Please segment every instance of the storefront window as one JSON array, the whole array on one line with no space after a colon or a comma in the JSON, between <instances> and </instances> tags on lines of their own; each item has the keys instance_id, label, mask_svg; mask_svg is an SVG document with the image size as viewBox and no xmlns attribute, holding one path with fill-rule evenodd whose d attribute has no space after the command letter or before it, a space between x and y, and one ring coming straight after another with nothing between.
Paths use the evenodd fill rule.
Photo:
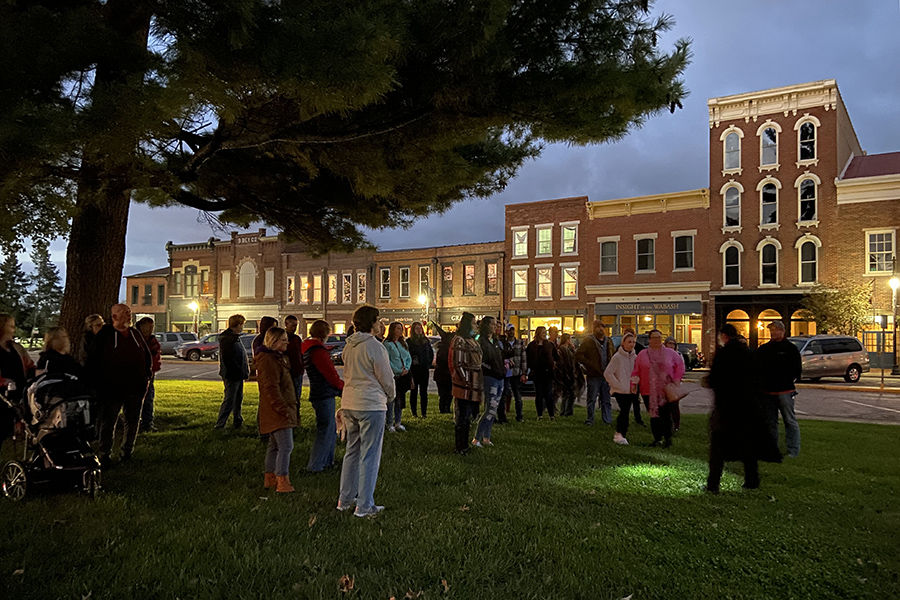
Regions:
<instances>
[{"instance_id":1,"label":"storefront window","mask_svg":"<svg viewBox=\"0 0 900 600\"><path fill-rule=\"evenodd\" d=\"M726 323L734 325L738 333L739 334L749 339L750 331L750 323L749 316L744 310L732 310L726 317Z\"/></svg>"},{"instance_id":2,"label":"storefront window","mask_svg":"<svg viewBox=\"0 0 900 600\"><path fill-rule=\"evenodd\" d=\"M808 335L816 335L816 321L805 318L805 313L802 311L795 311L791 317L791 325L790 336Z\"/></svg>"},{"instance_id":3,"label":"storefront window","mask_svg":"<svg viewBox=\"0 0 900 600\"><path fill-rule=\"evenodd\" d=\"M761 345L771 340L768 325L773 321L778 320L782 320L781 314L772 309L768 309L761 312L758 317L757 323L758 345Z\"/></svg>"}]
</instances>

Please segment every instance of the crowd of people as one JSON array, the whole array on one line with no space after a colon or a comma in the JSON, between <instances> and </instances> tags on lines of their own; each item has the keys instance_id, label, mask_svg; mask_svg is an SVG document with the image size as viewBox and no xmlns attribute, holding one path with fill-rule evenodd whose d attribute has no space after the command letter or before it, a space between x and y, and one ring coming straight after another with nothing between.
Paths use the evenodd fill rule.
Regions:
<instances>
[{"instance_id":1,"label":"crowd of people","mask_svg":"<svg viewBox=\"0 0 900 600\"><path fill-rule=\"evenodd\" d=\"M617 348L600 319L576 349L570 334L539 326L529 344L519 337L514 326L464 312L455 333L432 324L440 339L436 353L421 323L415 323L408 333L399 321L385 327L375 306L358 307L343 352L343 378L338 374L325 343L332 330L326 320L312 322L305 340L297 334L298 318L288 315L282 329L275 318L263 317L251 346L259 392L256 430L266 444L263 485L280 493L291 493L290 468L295 428L299 426L301 394L304 373L309 381L308 399L316 416L315 435L306 469L314 474L334 467L338 432L347 444L342 464L338 511L353 509L356 516L372 516L384 509L373 501L384 435L406 431L402 418L408 391L412 416L427 418L429 374L433 365L441 413L454 412L455 451L462 454L494 444L493 424L505 423L514 408L516 421L524 421L522 385L533 382L538 419L573 416L575 401L585 392L587 426L594 426L598 403L602 423L613 426L612 397L619 406L612 441L626 446L631 416L642 426L641 404L650 416L651 446L669 447L680 426L679 400L686 395L681 385L686 366L673 338L664 339L661 330L650 330L646 349L637 343L635 331L626 330ZM119 460L131 460L138 431L154 431L154 377L160 366L160 345L153 334L154 321L145 317L132 326L129 306L113 305L109 324L99 314L87 317L78 350L73 357L68 334L59 327L49 329L37 365L14 339L16 322L8 315L0 315L0 377L21 394L32 377L46 371L69 373L88 382L101 407L98 450L102 466L111 466L116 427L123 429ZM771 340L752 353L731 325L723 326L707 380L715 398L710 418L709 492L717 493L725 461L741 461L745 469L745 488L759 487L758 461L780 461L778 415L783 416L789 457L800 454L800 434L793 407L802 362L797 348L786 338L782 322L770 323ZM234 314L219 337L219 371L225 391L214 428L243 427L243 385L250 377L249 359L240 338L246 319ZM1 415L4 438L10 434L7 415ZM475 435L470 438L472 422L477 420Z\"/></svg>"}]
</instances>

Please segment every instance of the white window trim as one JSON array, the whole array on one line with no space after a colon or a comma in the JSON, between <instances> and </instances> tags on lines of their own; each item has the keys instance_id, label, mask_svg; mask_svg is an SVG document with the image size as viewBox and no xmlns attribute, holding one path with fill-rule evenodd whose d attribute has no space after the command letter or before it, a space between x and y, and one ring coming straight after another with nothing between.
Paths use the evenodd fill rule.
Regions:
<instances>
[{"instance_id":1,"label":"white window trim","mask_svg":"<svg viewBox=\"0 0 900 600\"><path fill-rule=\"evenodd\" d=\"M512 259L528 259L528 244L529 238L528 231L531 227L528 225L519 226L511 227L512 255ZM524 254L516 254L516 245L515 232L526 231L525 250Z\"/></svg>"},{"instance_id":2,"label":"white window trim","mask_svg":"<svg viewBox=\"0 0 900 600\"><path fill-rule=\"evenodd\" d=\"M893 274L889 271L883 271L869 272L868 268L869 246L869 238L870 234L891 233L892 237L892 251L895 258L898 256L897 247L897 228L878 228L876 229L864 229L864 255L865 259L864 268L864 276L879 277L889 276Z\"/></svg>"},{"instance_id":3,"label":"white window trim","mask_svg":"<svg viewBox=\"0 0 900 600\"><path fill-rule=\"evenodd\" d=\"M349 275L349 293L350 299L348 303L353 304L355 303L354 286L354 273L351 271L343 271L341 277L341 284L339 293L340 293L339 299L341 304L344 304L344 288L345 278Z\"/></svg>"},{"instance_id":4,"label":"white window trim","mask_svg":"<svg viewBox=\"0 0 900 600\"><path fill-rule=\"evenodd\" d=\"M577 256L579 252L579 229L580 221L571 221L569 222L563 222L559 224L560 230L560 256ZM571 252L564 252L564 230L568 227L574 227L575 231L575 239L574 250Z\"/></svg>"},{"instance_id":5,"label":"white window trim","mask_svg":"<svg viewBox=\"0 0 900 600\"><path fill-rule=\"evenodd\" d=\"M398 268L398 298L405 299L411 297L411 268L408 266L402 266ZM407 279L408 293L404 296L402 286L403 284L402 273L404 269L407 271Z\"/></svg>"},{"instance_id":6,"label":"white window trim","mask_svg":"<svg viewBox=\"0 0 900 600\"><path fill-rule=\"evenodd\" d=\"M324 298L327 291L324 287L326 283L322 272L312 274L310 288L311 292L310 297L310 303L316 305L314 304L324 305ZM318 292L319 290L319 301L315 300L316 285L317 281L319 285Z\"/></svg>"},{"instance_id":7,"label":"white window trim","mask_svg":"<svg viewBox=\"0 0 900 600\"><path fill-rule=\"evenodd\" d=\"M553 243L553 224L535 225L535 257L552 257L553 255L552 249ZM550 249L549 253L540 253L540 246L541 242L540 237L540 232L545 230L550 231L550 236L549 245Z\"/></svg>"},{"instance_id":8,"label":"white window trim","mask_svg":"<svg viewBox=\"0 0 900 600\"><path fill-rule=\"evenodd\" d=\"M552 291L553 270L555 265L551 263L539 264L534 265L535 271L535 301L548 301L553 300ZM540 290L540 286L539 271L542 269L550 269L550 296L542 296L539 294Z\"/></svg>"},{"instance_id":9,"label":"white window trim","mask_svg":"<svg viewBox=\"0 0 900 600\"><path fill-rule=\"evenodd\" d=\"M341 292L338 282L338 273L328 273L325 279L324 294L326 303L331 304L337 304L341 296L340 292ZM330 297L331 285L331 280L333 277L335 281L335 298L333 301Z\"/></svg>"},{"instance_id":10,"label":"white window trim","mask_svg":"<svg viewBox=\"0 0 900 600\"><path fill-rule=\"evenodd\" d=\"M296 276L287 276L285 280L286 281L285 290L285 304L297 305L297 295ZM288 299L288 291L293 287L294 293L294 297L292 301Z\"/></svg>"},{"instance_id":11,"label":"white window trim","mask_svg":"<svg viewBox=\"0 0 900 600\"><path fill-rule=\"evenodd\" d=\"M720 188L720 193L723 211L722 216L722 233L725 234L732 232L741 233L742 229L742 207L744 188L741 183L731 179ZM725 194L729 188L734 188L738 190L738 200L739 222L738 226L730 226L726 225L726 215Z\"/></svg>"},{"instance_id":12,"label":"white window trim","mask_svg":"<svg viewBox=\"0 0 900 600\"><path fill-rule=\"evenodd\" d=\"M618 247L621 237L622 236L604 236L602 237L597 237L599 257L600 261L599 266L600 269L599 276L618 275L618 256L619 258ZM602 271L602 245L607 242L614 242L616 245L616 267L615 271Z\"/></svg>"},{"instance_id":13,"label":"white window trim","mask_svg":"<svg viewBox=\"0 0 900 600\"><path fill-rule=\"evenodd\" d=\"M265 268L264 275L264 297L269 298L275 298L275 277L274 279L275 272L275 268ZM271 289L268 288L271 281Z\"/></svg>"},{"instance_id":14,"label":"white window trim","mask_svg":"<svg viewBox=\"0 0 900 600\"><path fill-rule=\"evenodd\" d=\"M673 254L673 272L690 272L695 271L695 267L693 266L689 268L678 268L675 266L676 262L676 239L679 237L688 237L692 238L691 251L691 258L692 265L695 265L695 259L696 255L695 250L695 239L697 234L697 230L683 230L679 231L671 231Z\"/></svg>"},{"instance_id":15,"label":"white window trim","mask_svg":"<svg viewBox=\"0 0 900 600\"><path fill-rule=\"evenodd\" d=\"M221 291L221 298L226 299L231 299L231 280L232 274L230 270L222 270Z\"/></svg>"},{"instance_id":16,"label":"white window trim","mask_svg":"<svg viewBox=\"0 0 900 600\"><path fill-rule=\"evenodd\" d=\"M379 288L378 293L380 299L387 299L391 298L391 267L379 267L379 275L378 284ZM384 271L388 273L388 278L387 282L388 294L386 295L383 294L383 275Z\"/></svg>"},{"instance_id":17,"label":"white window trim","mask_svg":"<svg viewBox=\"0 0 900 600\"><path fill-rule=\"evenodd\" d=\"M434 286L432 286L433 277L432 279L431 265L421 265L421 264L417 266L417 289L421 287L421 269L427 269L427 288L430 289ZM422 294L420 289L417 295Z\"/></svg>"},{"instance_id":18,"label":"white window trim","mask_svg":"<svg viewBox=\"0 0 900 600\"><path fill-rule=\"evenodd\" d=\"M311 300L311 280L308 274L297 275L295 287L295 298L298 298L297 304L308 304ZM303 289L303 279L306 279L306 290Z\"/></svg>"},{"instance_id":19,"label":"white window trim","mask_svg":"<svg viewBox=\"0 0 900 600\"><path fill-rule=\"evenodd\" d=\"M652 274L656 273L656 240L659 235L655 232L652 233L634 234L633 237L635 248L635 274ZM645 270L638 269L639 261L638 242L647 239L654 239L653 250L653 269Z\"/></svg>"},{"instance_id":20,"label":"white window trim","mask_svg":"<svg viewBox=\"0 0 900 600\"><path fill-rule=\"evenodd\" d=\"M742 289L741 281L742 279L742 259L744 252L743 245L739 242L734 240L734 238L729 238L729 240L725 242L720 246L719 251L722 256L722 289ZM726 284L726 271L725 254L728 248L734 247L739 251L738 270L738 279L739 283L736 285L730 285Z\"/></svg>"},{"instance_id":21,"label":"white window trim","mask_svg":"<svg viewBox=\"0 0 900 600\"><path fill-rule=\"evenodd\" d=\"M797 155L798 159L796 165L798 169L807 166L817 166L819 154L818 151L818 142L821 125L820 121L814 116L805 113L794 125L794 131L796 132L797 150ZM800 160L800 129L803 124L809 122L815 126L814 149L814 159Z\"/></svg>"},{"instance_id":22,"label":"white window trim","mask_svg":"<svg viewBox=\"0 0 900 600\"><path fill-rule=\"evenodd\" d=\"M368 286L369 284L366 270L356 270L356 304L366 303L366 298L368 291ZM364 298L360 299L359 280L362 275L364 284L363 287L363 297Z\"/></svg>"},{"instance_id":23,"label":"white window trim","mask_svg":"<svg viewBox=\"0 0 900 600\"><path fill-rule=\"evenodd\" d=\"M778 231L780 228L780 196L782 185L779 180L771 176L767 176L757 184L758 199L759 207L759 223L758 227L759 231L768 231L773 230ZM776 222L771 224L762 224L763 213L762 192L764 186L771 184L776 188L775 205Z\"/></svg>"},{"instance_id":24,"label":"white window trim","mask_svg":"<svg viewBox=\"0 0 900 600\"><path fill-rule=\"evenodd\" d=\"M820 178L807 170L796 179L794 185L797 191L797 211L798 219L796 224L797 228L804 227L818 226L820 222L818 218L819 214L819 189L822 184ZM812 180L816 185L815 193L816 215L816 219L805 221L800 221L801 209L801 183L807 179Z\"/></svg>"},{"instance_id":25,"label":"white window trim","mask_svg":"<svg viewBox=\"0 0 900 600\"><path fill-rule=\"evenodd\" d=\"M782 130L781 126L777 123L769 119L760 126L757 131L757 136L759 139L759 172L775 170L779 171L781 155L780 145ZM776 153L776 163L769 165L762 165L763 149L763 132L768 128L773 128L776 132L776 141L775 145Z\"/></svg>"},{"instance_id":26,"label":"white window trim","mask_svg":"<svg viewBox=\"0 0 900 600\"><path fill-rule=\"evenodd\" d=\"M723 178L729 174L742 175L742 157L741 153L743 144L744 132L739 128L734 125L732 125L725 129L720 136L720 141L722 145L723 168L722 172ZM736 168L729 169L725 167L726 161L726 137L732 133L737 133L739 140L738 152L739 162L738 167Z\"/></svg>"},{"instance_id":27,"label":"white window trim","mask_svg":"<svg viewBox=\"0 0 900 600\"><path fill-rule=\"evenodd\" d=\"M560 271L560 300L579 300L580 270L580 262L574 262L572 263L559 263ZM575 295L571 296L565 295L565 269L570 269L575 268Z\"/></svg>"},{"instance_id":28,"label":"white window trim","mask_svg":"<svg viewBox=\"0 0 900 600\"><path fill-rule=\"evenodd\" d=\"M770 236L767 236L757 244L756 249L758 253L758 279L759 283L758 287L768 289L780 288L781 271L780 266L780 254L783 248L779 240ZM775 261L776 273L776 283L772 284L763 283L762 268L763 268L762 257L762 249L769 244L775 245L776 251Z\"/></svg>"},{"instance_id":29,"label":"white window trim","mask_svg":"<svg viewBox=\"0 0 900 600\"><path fill-rule=\"evenodd\" d=\"M510 268L511 274L511 301L528 301L528 296L527 292L528 286L528 274L529 266L520 266ZM516 284L515 271L525 271L525 295L520 297L515 296Z\"/></svg>"},{"instance_id":30,"label":"white window trim","mask_svg":"<svg viewBox=\"0 0 900 600\"><path fill-rule=\"evenodd\" d=\"M798 281L798 287L811 287L817 284L819 280L820 266L820 253L819 251L822 247L822 242L818 237L808 233L797 239L794 246L797 251L798 271L797 269ZM801 248L806 242L811 242L815 245L816 249L815 264L816 262L816 280L812 282L802 282L802 257Z\"/></svg>"}]
</instances>

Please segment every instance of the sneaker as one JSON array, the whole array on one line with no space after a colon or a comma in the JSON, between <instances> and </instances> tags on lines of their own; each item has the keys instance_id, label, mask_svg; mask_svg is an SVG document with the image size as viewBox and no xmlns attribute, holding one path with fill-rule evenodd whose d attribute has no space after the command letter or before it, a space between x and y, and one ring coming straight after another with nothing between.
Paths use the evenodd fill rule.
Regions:
<instances>
[{"instance_id":1,"label":"sneaker","mask_svg":"<svg viewBox=\"0 0 900 600\"><path fill-rule=\"evenodd\" d=\"M627 440L622 434L617 432L614 436L613 441L618 444L623 445L628 445L628 441Z\"/></svg>"},{"instance_id":2,"label":"sneaker","mask_svg":"<svg viewBox=\"0 0 900 600\"><path fill-rule=\"evenodd\" d=\"M396 433L396 430L394 426L390 426L392 427L388 427L387 432L390 433Z\"/></svg>"},{"instance_id":3,"label":"sneaker","mask_svg":"<svg viewBox=\"0 0 900 600\"><path fill-rule=\"evenodd\" d=\"M483 447L482 443L477 440L478 439L473 439L471 443L474 447L478 448L482 448Z\"/></svg>"},{"instance_id":4,"label":"sneaker","mask_svg":"<svg viewBox=\"0 0 900 600\"><path fill-rule=\"evenodd\" d=\"M385 507L376 505L369 509L361 510L358 506L354 512L354 516L362 518L369 517L374 517L382 511L383 511Z\"/></svg>"},{"instance_id":5,"label":"sneaker","mask_svg":"<svg viewBox=\"0 0 900 600\"><path fill-rule=\"evenodd\" d=\"M402 424L398 424L395 426L397 431L406 431L406 429Z\"/></svg>"},{"instance_id":6,"label":"sneaker","mask_svg":"<svg viewBox=\"0 0 900 600\"><path fill-rule=\"evenodd\" d=\"M336 508L337 510L341 512L345 512L349 510L354 507L355 503L356 502L350 502L346 504L344 504L340 501L338 501Z\"/></svg>"},{"instance_id":7,"label":"sneaker","mask_svg":"<svg viewBox=\"0 0 900 600\"><path fill-rule=\"evenodd\" d=\"M485 446L493 446L494 444L488 439L483 439L482 441L482 445Z\"/></svg>"},{"instance_id":8,"label":"sneaker","mask_svg":"<svg viewBox=\"0 0 900 600\"><path fill-rule=\"evenodd\" d=\"M594 421L588 420L587 419L584 423L584 425L588 426L592 426L594 425Z\"/></svg>"}]
</instances>

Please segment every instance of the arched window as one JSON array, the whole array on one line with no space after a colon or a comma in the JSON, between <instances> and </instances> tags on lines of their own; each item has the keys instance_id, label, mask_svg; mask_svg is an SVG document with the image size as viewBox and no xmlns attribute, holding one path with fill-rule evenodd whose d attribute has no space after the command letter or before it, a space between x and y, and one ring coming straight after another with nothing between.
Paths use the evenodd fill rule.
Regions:
<instances>
[{"instance_id":1,"label":"arched window","mask_svg":"<svg viewBox=\"0 0 900 600\"><path fill-rule=\"evenodd\" d=\"M239 274L239 297L256 297L256 268L254 264L248 261L241 266Z\"/></svg>"},{"instance_id":2,"label":"arched window","mask_svg":"<svg viewBox=\"0 0 900 600\"><path fill-rule=\"evenodd\" d=\"M749 338L750 321L749 316L745 311L737 309L730 311L726 317L726 323L734 325L737 330L737 332L745 338Z\"/></svg>"},{"instance_id":3,"label":"arched window","mask_svg":"<svg viewBox=\"0 0 900 600\"><path fill-rule=\"evenodd\" d=\"M776 186L772 183L767 183L762 187L761 194L761 218L760 225L778 224L778 192Z\"/></svg>"},{"instance_id":4,"label":"arched window","mask_svg":"<svg viewBox=\"0 0 900 600\"><path fill-rule=\"evenodd\" d=\"M762 131L761 148L761 165L774 165L778 163L777 148L777 132L775 128L771 127L768 127Z\"/></svg>"},{"instance_id":5,"label":"arched window","mask_svg":"<svg viewBox=\"0 0 900 600\"><path fill-rule=\"evenodd\" d=\"M815 181L809 177L801 181L799 188L799 221L804 222L815 221L817 216L817 186Z\"/></svg>"},{"instance_id":6,"label":"arched window","mask_svg":"<svg viewBox=\"0 0 900 600\"><path fill-rule=\"evenodd\" d=\"M777 285L778 281L778 276L777 249L775 244L769 243L762 246L760 257L760 262L761 276L760 281L762 285Z\"/></svg>"},{"instance_id":7,"label":"arched window","mask_svg":"<svg viewBox=\"0 0 900 600\"><path fill-rule=\"evenodd\" d=\"M725 170L738 169L740 168L740 137L735 131L727 134L725 141L725 157L724 166Z\"/></svg>"},{"instance_id":8,"label":"arched window","mask_svg":"<svg viewBox=\"0 0 900 600\"><path fill-rule=\"evenodd\" d=\"M816 127L812 122L808 121L800 125L799 136L799 160L814 160L816 157Z\"/></svg>"},{"instance_id":9,"label":"arched window","mask_svg":"<svg viewBox=\"0 0 900 600\"><path fill-rule=\"evenodd\" d=\"M800 283L815 283L817 280L817 246L811 241L803 243L800 248Z\"/></svg>"},{"instance_id":10,"label":"arched window","mask_svg":"<svg viewBox=\"0 0 900 600\"><path fill-rule=\"evenodd\" d=\"M816 322L807 318L808 315L803 310L798 310L793 313L791 317L790 328L790 336L809 335L816 335Z\"/></svg>"},{"instance_id":11,"label":"arched window","mask_svg":"<svg viewBox=\"0 0 900 600\"><path fill-rule=\"evenodd\" d=\"M770 340L770 331L767 326L772 322L778 320L782 320L782 316L778 311L771 309L767 309L760 313L757 318L757 323L758 345L762 345Z\"/></svg>"},{"instance_id":12,"label":"arched window","mask_svg":"<svg viewBox=\"0 0 900 600\"><path fill-rule=\"evenodd\" d=\"M729 187L725 192L725 211L725 227L739 227L741 210L740 201L740 190L736 187Z\"/></svg>"},{"instance_id":13,"label":"arched window","mask_svg":"<svg viewBox=\"0 0 900 600\"><path fill-rule=\"evenodd\" d=\"M729 246L724 253L724 286L740 286L740 252L736 246Z\"/></svg>"}]
</instances>

